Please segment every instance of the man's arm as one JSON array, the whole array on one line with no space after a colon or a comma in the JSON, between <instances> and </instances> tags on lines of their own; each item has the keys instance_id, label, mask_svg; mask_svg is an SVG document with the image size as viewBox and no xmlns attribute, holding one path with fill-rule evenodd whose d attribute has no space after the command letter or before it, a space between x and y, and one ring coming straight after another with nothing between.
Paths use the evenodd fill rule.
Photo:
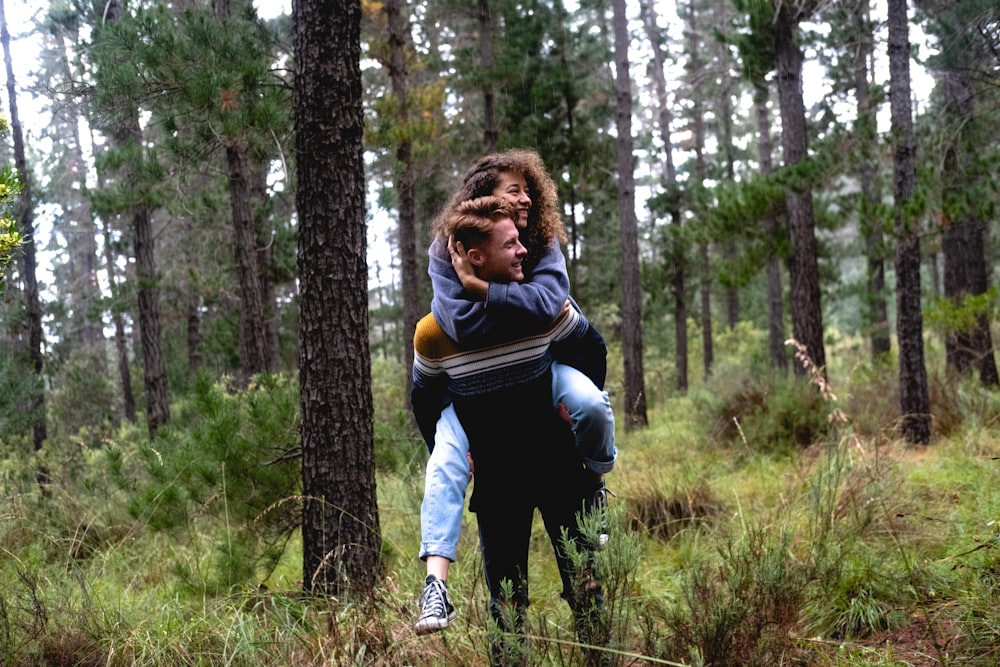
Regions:
<instances>
[{"instance_id":1,"label":"man's arm","mask_svg":"<svg viewBox=\"0 0 1000 667\"><path fill-rule=\"evenodd\" d=\"M520 283L490 283L486 301L477 298L463 287L451 265L445 244L436 239L429 251L429 272L434 293L431 309L446 335L468 347L489 339L503 318L504 331L517 335L531 335L551 324L558 316L569 294L569 284L564 257L557 241L553 241L527 279Z\"/></svg>"},{"instance_id":2,"label":"man's arm","mask_svg":"<svg viewBox=\"0 0 1000 667\"><path fill-rule=\"evenodd\" d=\"M569 300L571 306L566 314L558 320L550 347L551 354L555 360L574 367L588 376L598 389L604 389L607 371L607 348L604 339L582 313L575 301Z\"/></svg>"}]
</instances>

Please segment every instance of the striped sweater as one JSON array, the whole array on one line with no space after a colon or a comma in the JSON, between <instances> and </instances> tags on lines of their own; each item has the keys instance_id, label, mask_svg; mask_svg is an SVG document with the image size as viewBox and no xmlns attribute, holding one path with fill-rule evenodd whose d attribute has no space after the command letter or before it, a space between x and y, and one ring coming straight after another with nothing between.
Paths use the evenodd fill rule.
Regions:
<instances>
[{"instance_id":1,"label":"striped sweater","mask_svg":"<svg viewBox=\"0 0 1000 667\"><path fill-rule=\"evenodd\" d=\"M414 339L414 357L411 397L411 403L417 423L429 448L433 448L436 423L442 410L453 396L457 399L478 397L515 388L538 379L549 371L552 362L551 345L556 342L580 342L591 327L585 317L575 309L569 308L557 318L550 329L539 334L477 349L464 349L446 335L432 314L427 315L418 323Z\"/></svg>"}]
</instances>

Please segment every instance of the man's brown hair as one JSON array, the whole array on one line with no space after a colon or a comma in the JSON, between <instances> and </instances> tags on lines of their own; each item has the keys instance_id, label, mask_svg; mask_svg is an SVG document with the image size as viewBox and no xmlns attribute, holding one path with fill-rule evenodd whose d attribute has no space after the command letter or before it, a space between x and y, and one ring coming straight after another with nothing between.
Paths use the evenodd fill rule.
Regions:
<instances>
[{"instance_id":1,"label":"man's brown hair","mask_svg":"<svg viewBox=\"0 0 1000 667\"><path fill-rule=\"evenodd\" d=\"M445 233L449 236L453 236L456 243L461 242L466 249L482 245L488 238L497 222L506 218L516 221L519 215L513 204L503 198L494 196L484 196L460 202L448 218L444 227Z\"/></svg>"}]
</instances>

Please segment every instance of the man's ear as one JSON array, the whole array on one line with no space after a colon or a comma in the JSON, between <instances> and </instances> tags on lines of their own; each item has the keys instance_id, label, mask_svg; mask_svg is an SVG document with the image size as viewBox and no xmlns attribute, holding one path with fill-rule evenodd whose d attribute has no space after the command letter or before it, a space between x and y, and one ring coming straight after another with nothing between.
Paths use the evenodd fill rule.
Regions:
<instances>
[{"instance_id":1,"label":"man's ear","mask_svg":"<svg viewBox=\"0 0 1000 667\"><path fill-rule=\"evenodd\" d=\"M479 248L473 247L468 249L467 254L470 263L477 267L482 267L485 263L485 257Z\"/></svg>"}]
</instances>

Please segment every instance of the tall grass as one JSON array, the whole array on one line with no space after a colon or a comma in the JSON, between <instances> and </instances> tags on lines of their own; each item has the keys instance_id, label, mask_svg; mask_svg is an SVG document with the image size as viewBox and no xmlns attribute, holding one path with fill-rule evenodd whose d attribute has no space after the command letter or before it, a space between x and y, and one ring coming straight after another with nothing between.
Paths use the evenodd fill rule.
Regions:
<instances>
[{"instance_id":1,"label":"tall grass","mask_svg":"<svg viewBox=\"0 0 1000 667\"><path fill-rule=\"evenodd\" d=\"M892 376L858 361L822 385L739 369L739 346L718 351L724 372L679 398L662 386L647 429L619 436L620 463L607 479L612 490L612 543L597 556L609 638L598 647L579 644L569 607L559 599L560 583L547 537L538 520L531 542L526 664L820 665L995 664L1000 660L1000 424L1000 399L973 383L935 376L936 439L930 447L910 449L894 437ZM301 593L301 547L296 533L282 530L298 508L294 476L256 468L282 458L276 451L261 457L260 443L295 447L294 381L271 378L238 395L202 380L178 403L170 432L151 444L138 427L88 427L82 435L60 428L42 455L54 479L50 499L38 494L33 473L39 461L18 439L0 441L0 665L488 665L487 595L478 554L474 515L469 514L448 583L460 617L447 631L421 638L412 631L424 570L417 557L424 448L399 405L402 370L384 361L376 368L378 489L386 577L370 599L315 599Z\"/></svg>"}]
</instances>

